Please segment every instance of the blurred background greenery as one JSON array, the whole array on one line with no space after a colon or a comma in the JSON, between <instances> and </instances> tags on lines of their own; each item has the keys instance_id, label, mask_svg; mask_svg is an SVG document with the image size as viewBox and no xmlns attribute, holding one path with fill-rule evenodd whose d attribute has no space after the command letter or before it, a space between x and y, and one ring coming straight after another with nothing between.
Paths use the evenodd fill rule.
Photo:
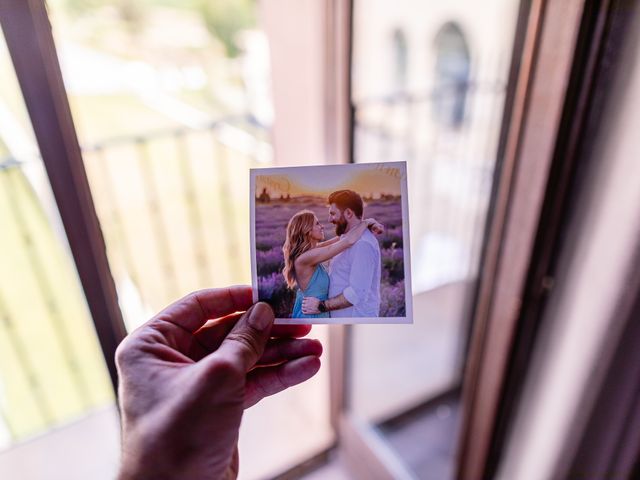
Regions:
<instances>
[{"instance_id":1,"label":"blurred background greenery","mask_svg":"<svg viewBox=\"0 0 640 480\"><path fill-rule=\"evenodd\" d=\"M232 283L249 283L247 168L270 162L268 89L256 88L256 82L268 82L268 51L265 38L257 28L257 6L254 0L116 0L49 0L47 4L66 89L127 326L132 329L175 298L195 289ZM8 447L113 403L114 397L51 192L3 36L0 42L0 243L0 447Z\"/></svg>"}]
</instances>

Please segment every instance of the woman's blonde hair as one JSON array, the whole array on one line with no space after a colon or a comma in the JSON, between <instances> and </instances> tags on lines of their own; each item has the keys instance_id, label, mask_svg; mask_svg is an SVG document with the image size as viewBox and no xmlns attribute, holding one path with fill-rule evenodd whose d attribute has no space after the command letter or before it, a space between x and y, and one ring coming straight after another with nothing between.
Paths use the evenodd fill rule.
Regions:
<instances>
[{"instance_id":1,"label":"woman's blonde hair","mask_svg":"<svg viewBox=\"0 0 640 480\"><path fill-rule=\"evenodd\" d=\"M293 215L288 223L286 233L286 239L283 248L284 259L285 265L283 271L284 278L289 288L295 288L297 284L295 272L295 260L305 252L314 247L317 243L310 235L316 221L316 216L311 210L303 210Z\"/></svg>"}]
</instances>

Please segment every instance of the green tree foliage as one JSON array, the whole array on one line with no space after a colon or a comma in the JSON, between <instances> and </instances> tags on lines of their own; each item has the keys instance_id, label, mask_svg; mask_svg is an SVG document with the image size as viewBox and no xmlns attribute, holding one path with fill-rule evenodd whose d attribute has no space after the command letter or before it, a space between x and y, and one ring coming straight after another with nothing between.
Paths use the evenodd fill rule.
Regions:
<instances>
[{"instance_id":1,"label":"green tree foliage","mask_svg":"<svg viewBox=\"0 0 640 480\"><path fill-rule=\"evenodd\" d=\"M254 27L256 23L256 9L255 0L201 0L198 6L210 32L218 38L224 45L229 56L233 57L237 56L240 51L237 42L237 35L241 30Z\"/></svg>"},{"instance_id":2,"label":"green tree foliage","mask_svg":"<svg viewBox=\"0 0 640 480\"><path fill-rule=\"evenodd\" d=\"M72 13L77 14L81 14L86 12L103 6L109 3L104 0L64 0L64 6Z\"/></svg>"},{"instance_id":3,"label":"green tree foliage","mask_svg":"<svg viewBox=\"0 0 640 480\"><path fill-rule=\"evenodd\" d=\"M91 12L106 6L115 8L119 16L130 32L134 33L140 28L143 17L143 3L135 0L64 0L64 4L67 10L73 15L83 15Z\"/></svg>"},{"instance_id":4,"label":"green tree foliage","mask_svg":"<svg viewBox=\"0 0 640 480\"><path fill-rule=\"evenodd\" d=\"M231 57L237 56L240 51L237 41L237 35L241 30L256 27L256 0L62 0L70 14L82 15L106 6L111 6L117 9L119 15L126 24L128 29L132 31L139 27L144 16L144 11L155 6L161 6L179 9L195 10L202 16L210 33L221 41L225 47L227 54Z\"/></svg>"}]
</instances>

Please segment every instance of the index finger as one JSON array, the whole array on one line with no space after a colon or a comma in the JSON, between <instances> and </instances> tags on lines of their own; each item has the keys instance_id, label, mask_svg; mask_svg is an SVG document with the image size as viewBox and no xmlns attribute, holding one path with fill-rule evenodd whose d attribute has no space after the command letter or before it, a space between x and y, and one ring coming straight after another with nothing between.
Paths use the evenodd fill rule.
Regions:
<instances>
[{"instance_id":1,"label":"index finger","mask_svg":"<svg viewBox=\"0 0 640 480\"><path fill-rule=\"evenodd\" d=\"M169 322L191 332L195 332L209 320L219 318L237 312L246 311L253 303L251 286L232 286L223 288L206 289L194 292L175 302L155 316L151 321L160 320Z\"/></svg>"},{"instance_id":2,"label":"index finger","mask_svg":"<svg viewBox=\"0 0 640 480\"><path fill-rule=\"evenodd\" d=\"M195 332L195 336L199 343L209 351L212 352L219 348L222 342L235 325L240 317L240 313L222 318L215 322L208 323ZM282 325L274 325L271 330L270 337L281 337L298 338L303 337L310 333L312 326L309 324L286 324Z\"/></svg>"}]
</instances>

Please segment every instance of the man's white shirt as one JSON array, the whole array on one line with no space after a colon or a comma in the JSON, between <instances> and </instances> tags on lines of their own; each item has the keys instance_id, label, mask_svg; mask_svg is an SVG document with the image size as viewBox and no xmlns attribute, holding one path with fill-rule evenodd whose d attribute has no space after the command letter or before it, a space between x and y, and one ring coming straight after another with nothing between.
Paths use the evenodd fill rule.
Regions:
<instances>
[{"instance_id":1,"label":"man's white shirt","mask_svg":"<svg viewBox=\"0 0 640 480\"><path fill-rule=\"evenodd\" d=\"M380 250L378 242L374 235L367 229L355 244L332 259L330 267L329 299L342 293L353 306L343 309L330 311L331 317L341 318L348 317L378 317L380 306L380 283L381 271Z\"/></svg>"}]
</instances>

